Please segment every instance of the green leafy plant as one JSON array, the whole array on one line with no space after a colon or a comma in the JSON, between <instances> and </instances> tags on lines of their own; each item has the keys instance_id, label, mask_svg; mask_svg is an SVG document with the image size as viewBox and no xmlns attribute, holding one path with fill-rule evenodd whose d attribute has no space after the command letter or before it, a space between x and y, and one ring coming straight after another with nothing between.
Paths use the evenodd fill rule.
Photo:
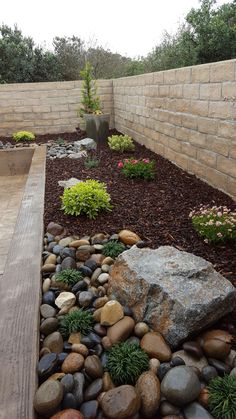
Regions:
<instances>
[{"instance_id":1,"label":"green leafy plant","mask_svg":"<svg viewBox=\"0 0 236 419\"><path fill-rule=\"evenodd\" d=\"M132 159L125 159L122 163L122 161L118 162L118 168L121 168L125 176L129 178L141 178L146 180L150 180L154 179L155 175L155 162L145 158L143 159L134 159L130 158Z\"/></svg>"},{"instance_id":2,"label":"green leafy plant","mask_svg":"<svg viewBox=\"0 0 236 419\"><path fill-rule=\"evenodd\" d=\"M68 268L61 271L56 274L55 277L56 282L61 282L71 287L77 283L79 281L83 279L83 276L81 272L76 270L77 269L72 269Z\"/></svg>"},{"instance_id":3,"label":"green leafy plant","mask_svg":"<svg viewBox=\"0 0 236 419\"><path fill-rule=\"evenodd\" d=\"M108 144L110 149L114 151L122 152L126 151L130 151L134 150L135 146L133 142L132 138L127 135L113 135L110 137L108 137Z\"/></svg>"},{"instance_id":4,"label":"green leafy plant","mask_svg":"<svg viewBox=\"0 0 236 419\"><path fill-rule=\"evenodd\" d=\"M66 214L79 216L78 215L82 214L87 215L91 219L95 219L98 213L103 210L109 211L112 209L110 196L106 190L106 186L105 183L90 179L84 182L80 182L70 188L65 189L62 198L62 208Z\"/></svg>"},{"instance_id":5,"label":"green leafy plant","mask_svg":"<svg viewBox=\"0 0 236 419\"><path fill-rule=\"evenodd\" d=\"M96 158L89 157L85 159L84 164L87 169L97 168L99 166L100 160Z\"/></svg>"},{"instance_id":6,"label":"green leafy plant","mask_svg":"<svg viewBox=\"0 0 236 419\"><path fill-rule=\"evenodd\" d=\"M56 141L56 143L60 146L61 146L65 144L65 140L63 138L59 137Z\"/></svg>"},{"instance_id":7,"label":"green leafy plant","mask_svg":"<svg viewBox=\"0 0 236 419\"><path fill-rule=\"evenodd\" d=\"M216 207L202 206L199 210L195 210L189 213L189 218L191 219L193 226L199 235L203 237L205 242L217 243L225 241L231 239L236 240L236 212L231 212L231 210L226 207Z\"/></svg>"},{"instance_id":8,"label":"green leafy plant","mask_svg":"<svg viewBox=\"0 0 236 419\"><path fill-rule=\"evenodd\" d=\"M88 335L91 331L94 323L92 315L93 314L86 310L78 309L80 310L73 311L70 313L64 315L59 318L59 330L62 335L65 339L67 339L71 333L79 332L84 336Z\"/></svg>"},{"instance_id":9,"label":"green leafy plant","mask_svg":"<svg viewBox=\"0 0 236 419\"><path fill-rule=\"evenodd\" d=\"M103 250L102 251L103 255L107 257L108 256L114 258L118 257L118 255L122 253L126 248L124 244L116 240L111 240L104 244Z\"/></svg>"},{"instance_id":10,"label":"green leafy plant","mask_svg":"<svg viewBox=\"0 0 236 419\"><path fill-rule=\"evenodd\" d=\"M12 137L16 142L21 141L31 141L35 140L35 136L32 132L24 131L19 131L15 133L14 133Z\"/></svg>"},{"instance_id":11,"label":"green leafy plant","mask_svg":"<svg viewBox=\"0 0 236 419\"><path fill-rule=\"evenodd\" d=\"M79 114L82 118L84 114L101 114L100 100L98 96L97 95L97 89L93 74L93 69L92 65L88 62L87 62L84 69L80 72L80 74L83 80L82 91L82 101L81 99L82 106L79 110Z\"/></svg>"},{"instance_id":12,"label":"green leafy plant","mask_svg":"<svg viewBox=\"0 0 236 419\"><path fill-rule=\"evenodd\" d=\"M138 378L144 371L148 370L149 360L148 356L140 347L135 344L131 344L126 342L122 342L114 345L108 353L106 367L108 371L111 376L112 380L116 385L129 384L134 385Z\"/></svg>"},{"instance_id":13,"label":"green leafy plant","mask_svg":"<svg viewBox=\"0 0 236 419\"><path fill-rule=\"evenodd\" d=\"M208 387L209 393L209 407L212 414L216 419L236 419L236 376L224 375L224 377L217 377L212 379Z\"/></svg>"}]
</instances>

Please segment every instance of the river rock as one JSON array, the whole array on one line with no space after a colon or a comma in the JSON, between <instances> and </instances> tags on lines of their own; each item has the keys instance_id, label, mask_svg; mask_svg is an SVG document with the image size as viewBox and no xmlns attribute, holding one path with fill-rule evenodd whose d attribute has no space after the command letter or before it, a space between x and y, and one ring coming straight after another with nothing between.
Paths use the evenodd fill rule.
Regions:
<instances>
[{"instance_id":1,"label":"river rock","mask_svg":"<svg viewBox=\"0 0 236 419\"><path fill-rule=\"evenodd\" d=\"M191 402L195 400L199 396L201 389L201 385L199 380L197 376L190 367L183 366L173 367L170 371L169 370L163 379L161 385L161 392L164 397L171 403L177 406L182 406Z\"/></svg>"},{"instance_id":2,"label":"river rock","mask_svg":"<svg viewBox=\"0 0 236 419\"><path fill-rule=\"evenodd\" d=\"M111 342L113 344L124 341L130 336L134 328L135 324L134 319L128 316L125 316L125 317L116 323L112 326L108 328L107 332L107 336Z\"/></svg>"},{"instance_id":3,"label":"river rock","mask_svg":"<svg viewBox=\"0 0 236 419\"><path fill-rule=\"evenodd\" d=\"M71 237L64 237L66 238L62 238L59 242L58 244L63 248L67 247L73 240L73 238Z\"/></svg>"},{"instance_id":4,"label":"river rock","mask_svg":"<svg viewBox=\"0 0 236 419\"><path fill-rule=\"evenodd\" d=\"M80 370L83 366L84 362L84 358L82 355L75 353L70 353L66 358L63 363L61 367L61 370L65 373L70 373L72 374Z\"/></svg>"},{"instance_id":5,"label":"river rock","mask_svg":"<svg viewBox=\"0 0 236 419\"><path fill-rule=\"evenodd\" d=\"M124 317L124 313L123 308L119 302L115 300L110 300L102 307L101 314L101 325L106 326L112 326Z\"/></svg>"},{"instance_id":6,"label":"river rock","mask_svg":"<svg viewBox=\"0 0 236 419\"><path fill-rule=\"evenodd\" d=\"M43 343L43 347L47 348L52 352L60 354L63 350L63 339L60 333L60 332L57 331L52 333L45 338Z\"/></svg>"},{"instance_id":7,"label":"river rock","mask_svg":"<svg viewBox=\"0 0 236 419\"><path fill-rule=\"evenodd\" d=\"M141 399L141 411L145 417L152 417L156 412L159 406L160 402L160 383L158 379L154 373L148 371L141 374L136 384L136 389Z\"/></svg>"},{"instance_id":8,"label":"river rock","mask_svg":"<svg viewBox=\"0 0 236 419\"><path fill-rule=\"evenodd\" d=\"M147 324L143 322L138 322L135 326L134 332L137 337L142 338L145 334L149 332L149 328Z\"/></svg>"},{"instance_id":9,"label":"river rock","mask_svg":"<svg viewBox=\"0 0 236 419\"><path fill-rule=\"evenodd\" d=\"M92 400L84 403L80 406L80 410L82 414L83 414L85 419L92 419L99 418L97 415L98 405L98 401L96 400Z\"/></svg>"},{"instance_id":10,"label":"river rock","mask_svg":"<svg viewBox=\"0 0 236 419\"><path fill-rule=\"evenodd\" d=\"M84 419L84 418L83 414L79 411L74 409L65 409L61 411L52 416L50 419Z\"/></svg>"},{"instance_id":11,"label":"river rock","mask_svg":"<svg viewBox=\"0 0 236 419\"><path fill-rule=\"evenodd\" d=\"M163 338L160 333L156 332L147 332L143 337L140 344L141 348L152 358L156 358L160 361L164 362L165 361L169 361L171 358L171 351L169 346L168 346Z\"/></svg>"},{"instance_id":12,"label":"river rock","mask_svg":"<svg viewBox=\"0 0 236 419\"><path fill-rule=\"evenodd\" d=\"M63 388L62 384L58 381L54 380L47 380L40 386L36 392L34 400L34 407L36 411L40 414L45 414L49 415L55 411L55 410L59 405L62 400L63 396Z\"/></svg>"},{"instance_id":13,"label":"river rock","mask_svg":"<svg viewBox=\"0 0 236 419\"><path fill-rule=\"evenodd\" d=\"M57 312L55 308L48 304L42 304L40 307L40 312L42 317L46 319L47 318L53 317L55 316ZM53 295L54 297L54 294ZM54 298L55 300L55 297Z\"/></svg>"},{"instance_id":14,"label":"river rock","mask_svg":"<svg viewBox=\"0 0 236 419\"><path fill-rule=\"evenodd\" d=\"M89 247L90 243L88 240L84 240L80 239L81 240L75 240L71 242L70 241L69 247L72 247L77 248L81 246L88 245Z\"/></svg>"},{"instance_id":15,"label":"river rock","mask_svg":"<svg viewBox=\"0 0 236 419\"><path fill-rule=\"evenodd\" d=\"M109 419L124 419L129 418L136 414L139 410L140 406L140 398L136 392L134 387L127 385L123 385L107 391L101 400L100 404L103 412L105 416Z\"/></svg>"},{"instance_id":16,"label":"river rock","mask_svg":"<svg viewBox=\"0 0 236 419\"><path fill-rule=\"evenodd\" d=\"M57 319L54 317L50 318L48 318L43 321L40 326L40 332L46 336L52 333L57 330L58 326L58 319Z\"/></svg>"},{"instance_id":17,"label":"river rock","mask_svg":"<svg viewBox=\"0 0 236 419\"><path fill-rule=\"evenodd\" d=\"M175 352L172 354L172 359L179 357L185 362L186 366L193 367L195 367L198 368L201 372L204 367L208 366L208 362L205 356L202 356L202 358L198 359L195 357L194 357L185 351L184 350L180 350Z\"/></svg>"},{"instance_id":18,"label":"river rock","mask_svg":"<svg viewBox=\"0 0 236 419\"><path fill-rule=\"evenodd\" d=\"M133 245L137 243L137 242L141 240L139 236L135 233L129 230L121 230L118 235L119 238L121 242L122 242L126 245Z\"/></svg>"},{"instance_id":19,"label":"river rock","mask_svg":"<svg viewBox=\"0 0 236 419\"><path fill-rule=\"evenodd\" d=\"M57 258L55 254L49 254L47 258L46 259L44 264L46 265L47 264L51 264L55 265L56 263L56 258Z\"/></svg>"},{"instance_id":20,"label":"river rock","mask_svg":"<svg viewBox=\"0 0 236 419\"><path fill-rule=\"evenodd\" d=\"M199 403L195 402L188 405L188 406L184 408L184 415L186 419L214 419L214 417L203 407L199 404Z\"/></svg>"},{"instance_id":21,"label":"river rock","mask_svg":"<svg viewBox=\"0 0 236 419\"><path fill-rule=\"evenodd\" d=\"M92 379L101 378L103 374L103 368L100 360L98 356L96 355L90 355L92 356L88 356L85 360L84 367L86 372Z\"/></svg>"},{"instance_id":22,"label":"river rock","mask_svg":"<svg viewBox=\"0 0 236 419\"><path fill-rule=\"evenodd\" d=\"M74 379L72 374L65 374L61 380L61 382L64 388L65 393L71 392L73 390L74 384Z\"/></svg>"},{"instance_id":23,"label":"river rock","mask_svg":"<svg viewBox=\"0 0 236 419\"><path fill-rule=\"evenodd\" d=\"M65 232L64 227L63 227L60 225L56 223L52 222L50 222L47 227L47 232L53 235L54 236L60 236L64 234Z\"/></svg>"},{"instance_id":24,"label":"river rock","mask_svg":"<svg viewBox=\"0 0 236 419\"><path fill-rule=\"evenodd\" d=\"M38 366L38 373L39 377L47 377L53 373L55 371L58 364L58 355L55 353L50 353L43 356L42 357L39 361Z\"/></svg>"},{"instance_id":25,"label":"river rock","mask_svg":"<svg viewBox=\"0 0 236 419\"><path fill-rule=\"evenodd\" d=\"M83 374L79 372L78 372L73 375L74 382L74 386L73 393L79 405L83 402L84 397L83 395L85 382L85 378Z\"/></svg>"},{"instance_id":26,"label":"river rock","mask_svg":"<svg viewBox=\"0 0 236 419\"><path fill-rule=\"evenodd\" d=\"M64 258L61 264L61 268L62 270L69 269L76 269L76 264L75 260L71 257L67 256L69 257Z\"/></svg>"},{"instance_id":27,"label":"river rock","mask_svg":"<svg viewBox=\"0 0 236 419\"><path fill-rule=\"evenodd\" d=\"M98 378L92 382L86 389L84 395L84 400L86 401L93 400L97 399L98 395L102 392L103 384L103 382L101 378Z\"/></svg>"},{"instance_id":28,"label":"river rock","mask_svg":"<svg viewBox=\"0 0 236 419\"><path fill-rule=\"evenodd\" d=\"M68 312L70 308L74 306L76 300L76 296L73 293L69 292L61 292L55 301L56 306L65 312Z\"/></svg>"},{"instance_id":29,"label":"river rock","mask_svg":"<svg viewBox=\"0 0 236 419\"><path fill-rule=\"evenodd\" d=\"M236 305L236 290L231 283L220 274L214 270L213 265L205 260L192 254L182 251L170 246L162 246L155 250L146 248L140 249L134 246L130 249L122 253L117 259L110 274L108 295L112 298L117 299L121 304L130 306L136 321L144 321L155 331L159 331L170 345L175 347L188 338L191 334L196 333L234 309Z\"/></svg>"}]
</instances>

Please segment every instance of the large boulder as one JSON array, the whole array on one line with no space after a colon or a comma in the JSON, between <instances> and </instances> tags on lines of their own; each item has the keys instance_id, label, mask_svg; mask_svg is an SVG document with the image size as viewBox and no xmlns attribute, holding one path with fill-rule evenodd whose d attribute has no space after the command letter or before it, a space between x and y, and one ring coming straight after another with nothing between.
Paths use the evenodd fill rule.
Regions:
<instances>
[{"instance_id":1,"label":"large boulder","mask_svg":"<svg viewBox=\"0 0 236 419\"><path fill-rule=\"evenodd\" d=\"M90 138L84 138L86 139L79 140L74 142L74 147L77 152L79 152L83 150L96 150L97 146L96 142L92 139Z\"/></svg>"},{"instance_id":2,"label":"large boulder","mask_svg":"<svg viewBox=\"0 0 236 419\"><path fill-rule=\"evenodd\" d=\"M135 321L145 321L152 329L161 333L169 344L174 348L191 335L211 324L229 312L233 310L236 305L236 290L231 283L220 274L214 270L213 265L202 258L169 246L163 246L154 250L146 248L141 250L135 246L119 255L113 266L109 282L108 294L133 310Z\"/></svg>"}]
</instances>

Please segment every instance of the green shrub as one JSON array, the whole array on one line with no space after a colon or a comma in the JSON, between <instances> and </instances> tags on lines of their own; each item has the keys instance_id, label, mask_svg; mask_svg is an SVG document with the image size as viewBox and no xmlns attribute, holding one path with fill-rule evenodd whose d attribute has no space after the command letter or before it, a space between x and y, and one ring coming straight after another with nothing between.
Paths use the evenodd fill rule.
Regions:
<instances>
[{"instance_id":1,"label":"green shrub","mask_svg":"<svg viewBox=\"0 0 236 419\"><path fill-rule=\"evenodd\" d=\"M189 217L191 219L193 226L199 235L203 237L205 242L210 242L214 243L221 242L231 239L236 239L236 212L232 212L226 207L219 207L213 206L212 208L207 206L202 206L199 210L195 210L190 212Z\"/></svg>"},{"instance_id":2,"label":"green shrub","mask_svg":"<svg viewBox=\"0 0 236 419\"><path fill-rule=\"evenodd\" d=\"M217 377L212 379L208 387L209 393L209 407L212 414L216 419L236 419L236 376L225 375L224 377Z\"/></svg>"},{"instance_id":3,"label":"green shrub","mask_svg":"<svg viewBox=\"0 0 236 419\"><path fill-rule=\"evenodd\" d=\"M101 114L100 98L97 95L97 88L95 80L94 81L93 67L91 63L87 62L84 69L80 72L80 74L83 80L82 89L82 100L81 102L82 106L79 110L79 114L82 118L84 114Z\"/></svg>"},{"instance_id":4,"label":"green shrub","mask_svg":"<svg viewBox=\"0 0 236 419\"><path fill-rule=\"evenodd\" d=\"M94 323L92 314L88 311L80 309L79 310L73 311L70 313L64 315L59 318L59 330L62 335L65 339L67 339L71 333L79 332L84 336L88 335L91 331Z\"/></svg>"},{"instance_id":5,"label":"green shrub","mask_svg":"<svg viewBox=\"0 0 236 419\"><path fill-rule=\"evenodd\" d=\"M56 282L61 282L71 287L77 283L79 281L83 279L83 276L81 272L76 270L77 269L72 269L68 268L61 271L56 274L55 277Z\"/></svg>"},{"instance_id":6,"label":"green shrub","mask_svg":"<svg viewBox=\"0 0 236 419\"><path fill-rule=\"evenodd\" d=\"M132 138L127 135L113 135L110 137L108 137L108 144L110 149L114 151L124 152L125 151L133 151L135 147Z\"/></svg>"},{"instance_id":7,"label":"green shrub","mask_svg":"<svg viewBox=\"0 0 236 419\"><path fill-rule=\"evenodd\" d=\"M134 385L140 375L149 368L149 357L140 347L135 344L132 344L125 342L114 345L108 353L106 367L108 371L111 376L113 382L117 385L130 384Z\"/></svg>"},{"instance_id":8,"label":"green shrub","mask_svg":"<svg viewBox=\"0 0 236 419\"><path fill-rule=\"evenodd\" d=\"M35 140L35 136L32 132L24 131L19 131L15 133L14 133L12 137L16 142L21 141L31 141Z\"/></svg>"},{"instance_id":9,"label":"green shrub","mask_svg":"<svg viewBox=\"0 0 236 419\"><path fill-rule=\"evenodd\" d=\"M141 178L146 180L150 180L154 179L155 175L155 162L145 158L143 159L134 159L130 158L132 159L125 159L122 163L122 161L118 162L118 167L122 169L122 171L126 177L131 178Z\"/></svg>"},{"instance_id":10,"label":"green shrub","mask_svg":"<svg viewBox=\"0 0 236 419\"><path fill-rule=\"evenodd\" d=\"M100 160L96 158L93 158L89 157L85 159L84 164L87 169L97 168L99 166Z\"/></svg>"},{"instance_id":11,"label":"green shrub","mask_svg":"<svg viewBox=\"0 0 236 419\"><path fill-rule=\"evenodd\" d=\"M82 214L87 215L91 219L95 219L99 211L106 210L108 211L112 209L110 201L110 196L107 192L105 183L102 183L96 180L88 180L84 182L80 182L70 188L65 189L62 198L62 208L66 214L79 216L78 215Z\"/></svg>"},{"instance_id":12,"label":"green shrub","mask_svg":"<svg viewBox=\"0 0 236 419\"><path fill-rule=\"evenodd\" d=\"M124 244L120 242L115 240L111 240L104 244L104 246L102 252L104 256L114 258L118 257L118 255L122 253L126 248Z\"/></svg>"}]
</instances>

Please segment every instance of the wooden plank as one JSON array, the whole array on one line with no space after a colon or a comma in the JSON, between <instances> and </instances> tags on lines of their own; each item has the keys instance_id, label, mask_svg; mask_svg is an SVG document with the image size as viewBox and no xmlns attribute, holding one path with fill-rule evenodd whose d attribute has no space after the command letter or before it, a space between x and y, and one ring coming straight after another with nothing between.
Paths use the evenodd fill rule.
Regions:
<instances>
[{"instance_id":1,"label":"wooden plank","mask_svg":"<svg viewBox=\"0 0 236 419\"><path fill-rule=\"evenodd\" d=\"M36 369L38 356L39 328L39 308L41 297L40 274L43 231L44 193L45 183L45 167L46 149L43 145L35 149L20 209L4 273L0 278L0 359L1 363L0 376L0 419L31 419L35 417L33 406L33 400L37 385L37 378Z\"/></svg>"}]
</instances>

